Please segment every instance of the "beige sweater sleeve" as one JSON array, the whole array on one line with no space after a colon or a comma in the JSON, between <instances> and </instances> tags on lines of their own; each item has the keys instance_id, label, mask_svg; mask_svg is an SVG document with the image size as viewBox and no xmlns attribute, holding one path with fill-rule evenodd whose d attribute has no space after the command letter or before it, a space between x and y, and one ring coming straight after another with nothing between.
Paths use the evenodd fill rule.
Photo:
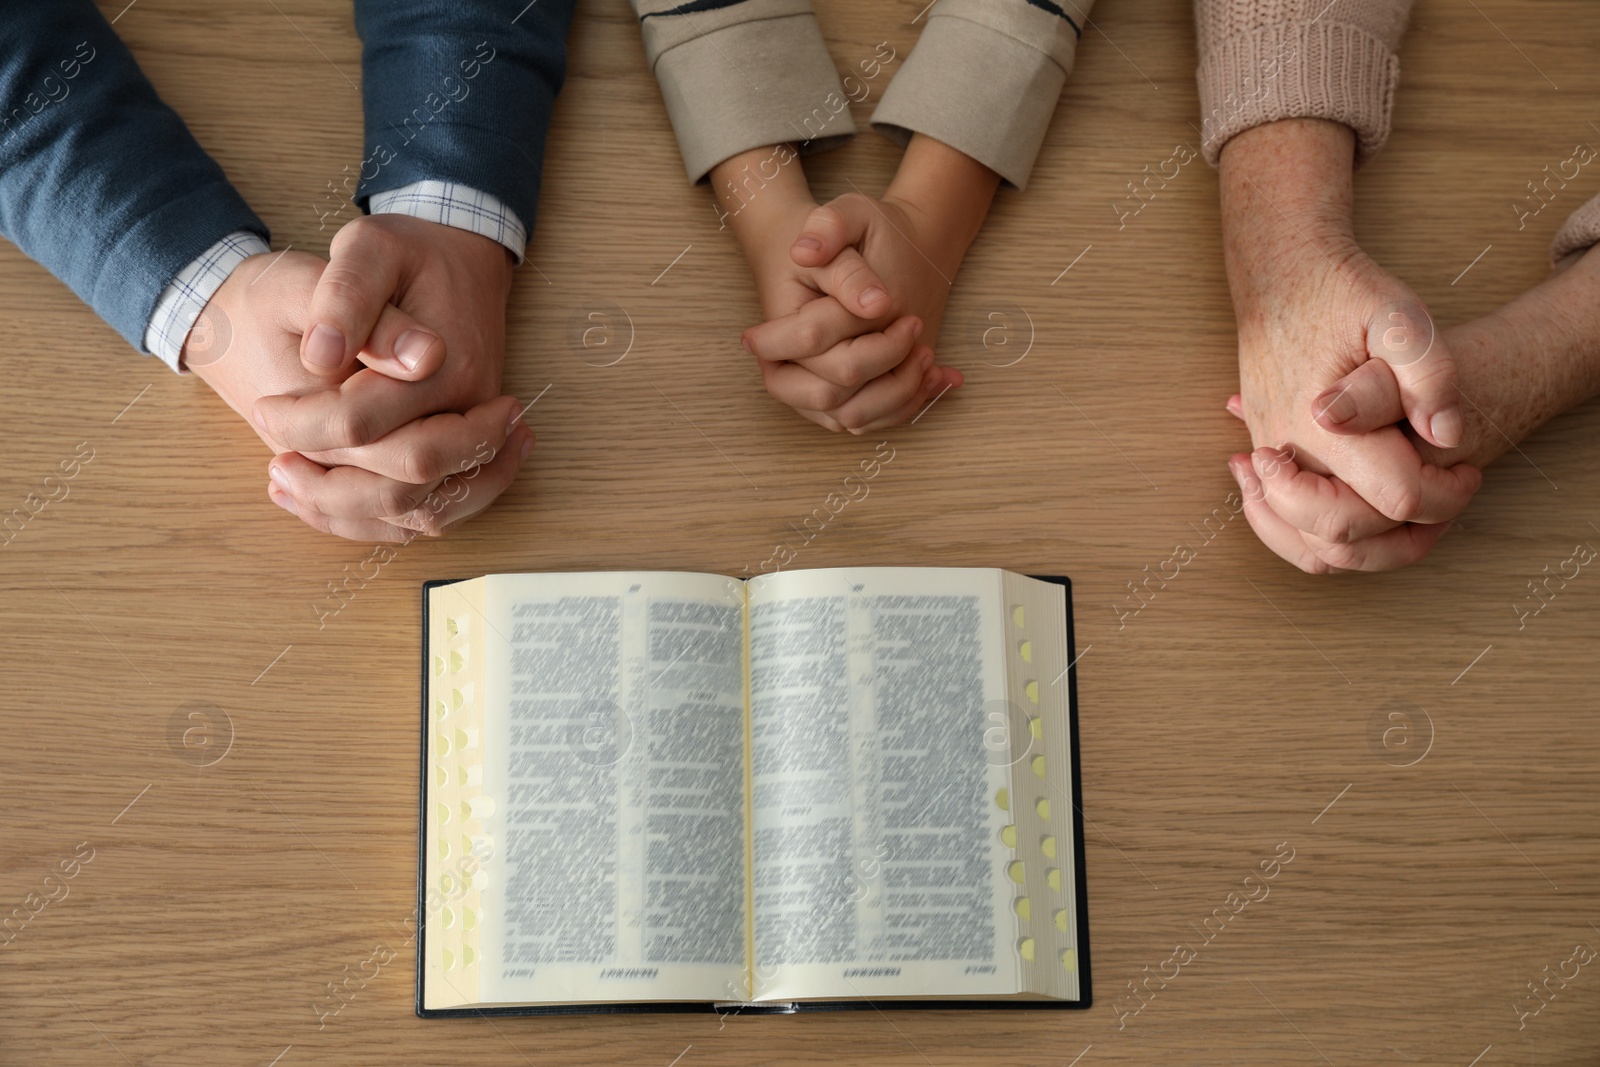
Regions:
<instances>
[{"instance_id":1,"label":"beige sweater sleeve","mask_svg":"<svg viewBox=\"0 0 1600 1067\"><path fill-rule=\"evenodd\" d=\"M930 136L976 159L1019 188L1025 186L1075 56L1076 47L1094 0L935 0L915 49L894 77L871 121L874 128L903 145L917 132Z\"/></svg>"},{"instance_id":2,"label":"beige sweater sleeve","mask_svg":"<svg viewBox=\"0 0 1600 1067\"><path fill-rule=\"evenodd\" d=\"M1199 62L1197 74L1202 116L1202 153L1213 166L1230 137L1257 125L1294 117L1324 118L1351 126L1357 137L1357 166L1374 156L1389 135L1391 106L1400 71L1396 52L1408 18L1412 0L1198 0L1195 5Z\"/></svg>"},{"instance_id":3,"label":"beige sweater sleeve","mask_svg":"<svg viewBox=\"0 0 1600 1067\"><path fill-rule=\"evenodd\" d=\"M640 22L647 59L657 77L690 181L700 182L715 165L741 152L770 144L795 143L803 154L837 146L856 131L838 73L832 64L809 0L631 0Z\"/></svg>"}]
</instances>

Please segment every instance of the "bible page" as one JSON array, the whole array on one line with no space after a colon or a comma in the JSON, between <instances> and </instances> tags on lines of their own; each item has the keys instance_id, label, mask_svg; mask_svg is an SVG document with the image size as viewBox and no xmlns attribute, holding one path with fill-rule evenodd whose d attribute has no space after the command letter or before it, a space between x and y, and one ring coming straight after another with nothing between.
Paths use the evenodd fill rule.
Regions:
<instances>
[{"instance_id":1,"label":"bible page","mask_svg":"<svg viewBox=\"0 0 1600 1067\"><path fill-rule=\"evenodd\" d=\"M1021 718L1009 699L1005 666L1002 573L997 570L893 568L785 572L750 581L751 802L755 993L758 1000L1013 995L1025 988L1007 867L1014 855L1001 836L1010 820L998 803L1011 779L1009 726Z\"/></svg>"},{"instance_id":2,"label":"bible page","mask_svg":"<svg viewBox=\"0 0 1600 1067\"><path fill-rule=\"evenodd\" d=\"M746 999L748 991L745 597L741 582L720 576L643 572L490 576L484 607L490 646L485 665L484 791L495 807L485 820L496 858L485 866L480 1000L485 1003L601 1002Z\"/></svg>"}]
</instances>

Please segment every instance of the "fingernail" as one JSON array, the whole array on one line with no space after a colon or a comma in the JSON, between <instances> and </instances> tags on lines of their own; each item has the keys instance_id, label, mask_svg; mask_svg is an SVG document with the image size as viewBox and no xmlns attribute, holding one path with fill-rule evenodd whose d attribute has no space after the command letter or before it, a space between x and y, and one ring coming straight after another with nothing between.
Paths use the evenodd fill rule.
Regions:
<instances>
[{"instance_id":1,"label":"fingernail","mask_svg":"<svg viewBox=\"0 0 1600 1067\"><path fill-rule=\"evenodd\" d=\"M1230 467L1241 490L1248 499L1260 499L1263 495L1260 482L1245 466L1230 463Z\"/></svg>"},{"instance_id":2,"label":"fingernail","mask_svg":"<svg viewBox=\"0 0 1600 1067\"><path fill-rule=\"evenodd\" d=\"M269 476L272 482L287 493L291 488L289 481L286 475L280 467L276 465L269 466Z\"/></svg>"},{"instance_id":3,"label":"fingernail","mask_svg":"<svg viewBox=\"0 0 1600 1067\"><path fill-rule=\"evenodd\" d=\"M298 511L293 497L287 493L280 492L276 494L268 494L274 503L292 515L298 516Z\"/></svg>"},{"instance_id":4,"label":"fingernail","mask_svg":"<svg viewBox=\"0 0 1600 1067\"><path fill-rule=\"evenodd\" d=\"M343 363L345 354L345 342L342 334L336 329L325 324L317 324L305 342L305 357L312 365L328 369L338 368Z\"/></svg>"},{"instance_id":5,"label":"fingernail","mask_svg":"<svg viewBox=\"0 0 1600 1067\"><path fill-rule=\"evenodd\" d=\"M264 433L267 431L266 420L264 411L258 406L252 408L251 417L252 423L260 430Z\"/></svg>"},{"instance_id":6,"label":"fingernail","mask_svg":"<svg viewBox=\"0 0 1600 1067\"><path fill-rule=\"evenodd\" d=\"M921 367L924 373L933 365L934 357L931 352L923 355L921 362Z\"/></svg>"},{"instance_id":7,"label":"fingernail","mask_svg":"<svg viewBox=\"0 0 1600 1067\"><path fill-rule=\"evenodd\" d=\"M1460 443L1464 428L1461 407L1452 406L1435 414L1430 421L1430 430L1435 440L1443 447L1454 447Z\"/></svg>"},{"instance_id":8,"label":"fingernail","mask_svg":"<svg viewBox=\"0 0 1600 1067\"><path fill-rule=\"evenodd\" d=\"M920 319L915 319L912 331L912 337L913 341L919 338L923 333L925 326L924 322Z\"/></svg>"},{"instance_id":9,"label":"fingernail","mask_svg":"<svg viewBox=\"0 0 1600 1067\"><path fill-rule=\"evenodd\" d=\"M1342 424L1354 418L1358 411L1356 403L1346 390L1331 390L1320 395L1313 404L1318 415L1336 424Z\"/></svg>"},{"instance_id":10,"label":"fingernail","mask_svg":"<svg viewBox=\"0 0 1600 1067\"><path fill-rule=\"evenodd\" d=\"M414 329L409 329L400 335L395 344L395 355L399 362L408 370L414 370L435 339L433 335Z\"/></svg>"},{"instance_id":11,"label":"fingernail","mask_svg":"<svg viewBox=\"0 0 1600 1067\"><path fill-rule=\"evenodd\" d=\"M887 299L887 292L880 287L874 286L864 291L860 297L860 302L863 308L871 308L876 306L882 301Z\"/></svg>"},{"instance_id":12,"label":"fingernail","mask_svg":"<svg viewBox=\"0 0 1600 1067\"><path fill-rule=\"evenodd\" d=\"M753 351L749 342L745 335L741 334L741 345L747 354L753 354Z\"/></svg>"},{"instance_id":13,"label":"fingernail","mask_svg":"<svg viewBox=\"0 0 1600 1067\"><path fill-rule=\"evenodd\" d=\"M523 412L519 402L513 399L512 404L511 413L506 424L505 431L508 437L513 432L518 424L521 420Z\"/></svg>"},{"instance_id":14,"label":"fingernail","mask_svg":"<svg viewBox=\"0 0 1600 1067\"><path fill-rule=\"evenodd\" d=\"M814 237L807 235L803 235L794 242L794 248L809 251L819 251L822 246L820 240Z\"/></svg>"},{"instance_id":15,"label":"fingernail","mask_svg":"<svg viewBox=\"0 0 1600 1067\"><path fill-rule=\"evenodd\" d=\"M531 453L534 447L534 440L530 433L524 440L520 448L520 457L519 462L526 460Z\"/></svg>"}]
</instances>

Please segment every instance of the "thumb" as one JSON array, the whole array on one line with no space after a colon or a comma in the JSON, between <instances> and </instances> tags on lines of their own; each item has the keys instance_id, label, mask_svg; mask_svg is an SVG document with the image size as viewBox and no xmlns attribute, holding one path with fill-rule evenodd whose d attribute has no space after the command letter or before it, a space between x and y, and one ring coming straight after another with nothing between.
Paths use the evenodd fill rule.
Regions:
<instances>
[{"instance_id":1,"label":"thumb","mask_svg":"<svg viewBox=\"0 0 1600 1067\"><path fill-rule=\"evenodd\" d=\"M847 247L861 242L876 214L870 199L861 193L848 193L812 210L791 249L791 259L801 267L818 267L830 262Z\"/></svg>"},{"instance_id":2,"label":"thumb","mask_svg":"<svg viewBox=\"0 0 1600 1067\"><path fill-rule=\"evenodd\" d=\"M1438 447L1449 448L1460 444L1464 427L1455 365L1431 316L1419 301L1412 300L1390 305L1368 325L1367 350L1370 357L1385 362L1392 371L1406 418L1421 437Z\"/></svg>"},{"instance_id":3,"label":"thumb","mask_svg":"<svg viewBox=\"0 0 1600 1067\"><path fill-rule=\"evenodd\" d=\"M376 339L382 347L369 348L369 341L390 299L399 288L401 268L400 258L381 249L379 240L367 229L352 224L342 229L333 242L328 265L323 269L310 301L300 350L301 362L309 372L325 377L338 377L347 372L364 347L375 357L391 360L410 370L421 365L431 345L442 346L442 341L429 330L394 330Z\"/></svg>"},{"instance_id":4,"label":"thumb","mask_svg":"<svg viewBox=\"0 0 1600 1067\"><path fill-rule=\"evenodd\" d=\"M428 378L442 367L446 353L445 342L416 319L392 305L384 304L377 321L357 357L366 366L391 378L403 381L418 381Z\"/></svg>"},{"instance_id":5,"label":"thumb","mask_svg":"<svg viewBox=\"0 0 1600 1067\"><path fill-rule=\"evenodd\" d=\"M1359 435L1393 424L1407 417L1402 400L1401 387L1390 364L1383 359L1370 359L1336 382L1313 401L1312 412L1314 420L1321 428L1336 434Z\"/></svg>"},{"instance_id":6,"label":"thumb","mask_svg":"<svg viewBox=\"0 0 1600 1067\"><path fill-rule=\"evenodd\" d=\"M845 309L865 320L875 320L891 312L892 304L884 284L855 247L846 246L830 263L811 271L813 279L823 292L836 298Z\"/></svg>"}]
</instances>

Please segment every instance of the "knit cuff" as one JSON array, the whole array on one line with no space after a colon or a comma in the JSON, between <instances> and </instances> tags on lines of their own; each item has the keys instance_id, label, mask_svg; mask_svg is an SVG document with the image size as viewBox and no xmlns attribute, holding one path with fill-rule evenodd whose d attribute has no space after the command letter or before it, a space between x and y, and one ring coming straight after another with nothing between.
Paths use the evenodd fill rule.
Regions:
<instances>
[{"instance_id":1,"label":"knit cuff","mask_svg":"<svg viewBox=\"0 0 1600 1067\"><path fill-rule=\"evenodd\" d=\"M1386 43L1359 27L1341 23L1294 23L1271 24L1221 41L1201 61L1197 73L1202 112L1202 154L1214 167L1227 140L1253 126L1290 118L1321 118L1348 125L1356 133L1356 166L1371 159L1386 141L1390 128L1390 114L1399 74L1398 57Z\"/></svg>"}]
</instances>

